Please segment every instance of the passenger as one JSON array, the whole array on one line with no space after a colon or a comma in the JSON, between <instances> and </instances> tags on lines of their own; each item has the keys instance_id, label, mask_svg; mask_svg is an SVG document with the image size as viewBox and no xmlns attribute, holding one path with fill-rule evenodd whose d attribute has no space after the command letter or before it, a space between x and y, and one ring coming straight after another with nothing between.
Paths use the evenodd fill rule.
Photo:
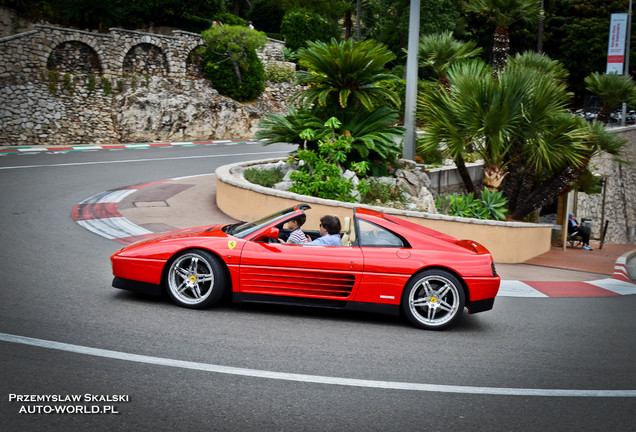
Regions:
<instances>
[{"instance_id":1,"label":"passenger","mask_svg":"<svg viewBox=\"0 0 636 432\"><path fill-rule=\"evenodd\" d=\"M291 219L288 223L288 229L292 230L291 234L290 234L286 243L291 244L301 244L306 243L309 241L302 230L300 228L306 221L306 214L301 214Z\"/></svg>"},{"instance_id":2,"label":"passenger","mask_svg":"<svg viewBox=\"0 0 636 432\"><path fill-rule=\"evenodd\" d=\"M342 246L340 235L341 225L340 220L336 216L326 215L320 219L320 228L319 228L321 237L304 244L309 245L341 246Z\"/></svg>"}]
</instances>

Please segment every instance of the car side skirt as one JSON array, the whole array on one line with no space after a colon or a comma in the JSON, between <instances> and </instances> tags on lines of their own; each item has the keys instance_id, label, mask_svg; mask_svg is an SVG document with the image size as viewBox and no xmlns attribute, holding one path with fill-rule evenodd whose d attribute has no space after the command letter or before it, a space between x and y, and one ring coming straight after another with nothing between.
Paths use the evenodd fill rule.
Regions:
<instances>
[{"instance_id":1,"label":"car side skirt","mask_svg":"<svg viewBox=\"0 0 636 432\"><path fill-rule=\"evenodd\" d=\"M161 285L144 282L136 281L128 279L118 278L120 277L114 277L111 285L115 288L131 291L143 294L156 296L160 296L162 293Z\"/></svg>"},{"instance_id":2,"label":"car side skirt","mask_svg":"<svg viewBox=\"0 0 636 432\"><path fill-rule=\"evenodd\" d=\"M396 316L400 316L400 309L399 305L384 304L338 300L307 298L272 295L256 294L240 293L234 292L231 299L235 303L260 303L301 306L306 307L329 308L368 312Z\"/></svg>"}]
</instances>

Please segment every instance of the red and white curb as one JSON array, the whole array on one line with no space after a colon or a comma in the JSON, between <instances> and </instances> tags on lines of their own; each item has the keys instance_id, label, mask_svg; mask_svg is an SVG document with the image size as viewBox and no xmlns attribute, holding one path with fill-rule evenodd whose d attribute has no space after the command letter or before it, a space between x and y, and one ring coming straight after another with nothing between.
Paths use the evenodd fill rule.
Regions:
<instances>
[{"instance_id":1,"label":"red and white curb","mask_svg":"<svg viewBox=\"0 0 636 432\"><path fill-rule=\"evenodd\" d=\"M200 141L176 142L159 142L147 143L125 144L86 145L58 146L5 146L0 147L0 154L7 153L45 152L61 152L76 151L99 150L139 149L144 149L160 147L183 146L183 147L205 145L226 145L249 144L257 144L262 143L262 140L248 139L237 139L235 140L222 140Z\"/></svg>"},{"instance_id":2,"label":"red and white curb","mask_svg":"<svg viewBox=\"0 0 636 432\"><path fill-rule=\"evenodd\" d=\"M624 295L632 295L636 294L636 283L612 278L605 278L593 281L559 281L555 282L547 281L524 281L502 280L498 294L501 297L525 297L544 298L548 297L555 298L580 297L608 297Z\"/></svg>"},{"instance_id":3,"label":"red and white curb","mask_svg":"<svg viewBox=\"0 0 636 432\"><path fill-rule=\"evenodd\" d=\"M120 202L125 198L143 188L166 182L171 180L164 180L160 181L145 183L103 192L95 195L84 200L75 206L71 212L71 216L78 224L92 232L105 238L117 241L124 244L129 244L142 239L150 237L156 234L137 225L131 222L120 213L118 207Z\"/></svg>"},{"instance_id":4,"label":"red and white curb","mask_svg":"<svg viewBox=\"0 0 636 432\"><path fill-rule=\"evenodd\" d=\"M169 181L180 180L177 178L145 183L103 192L88 198L75 206L72 211L71 216L81 226L98 235L124 244L128 244L154 236L155 233L138 226L122 216L118 209L119 203L128 196L144 188ZM591 281L558 281L560 282L502 280L498 297L554 298L575 297L606 297L636 294L636 283L628 279L626 267L628 253L619 258L616 264L614 277Z\"/></svg>"},{"instance_id":5,"label":"red and white curb","mask_svg":"<svg viewBox=\"0 0 636 432\"><path fill-rule=\"evenodd\" d=\"M628 252L622 256L617 259L614 269L614 274L613 278L616 279L629 282L631 281L628 274L627 266L627 262L629 258L635 259L636 252Z\"/></svg>"}]
</instances>

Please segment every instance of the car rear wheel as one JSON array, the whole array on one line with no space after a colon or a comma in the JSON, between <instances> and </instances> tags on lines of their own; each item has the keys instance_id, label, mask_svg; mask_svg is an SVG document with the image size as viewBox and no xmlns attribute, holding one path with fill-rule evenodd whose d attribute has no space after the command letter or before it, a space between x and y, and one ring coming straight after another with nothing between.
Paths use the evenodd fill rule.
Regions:
<instances>
[{"instance_id":1,"label":"car rear wheel","mask_svg":"<svg viewBox=\"0 0 636 432\"><path fill-rule=\"evenodd\" d=\"M412 324L419 328L431 330L441 330L457 322L461 317L465 303L465 295L460 281L452 274L443 270L432 269L424 271L416 275L406 286L402 296L401 306L406 317Z\"/></svg>"},{"instance_id":2,"label":"car rear wheel","mask_svg":"<svg viewBox=\"0 0 636 432\"><path fill-rule=\"evenodd\" d=\"M207 252L198 250L185 252L176 256L172 261L166 274L166 284L167 290L173 302L180 306L193 309L201 309L212 306L221 299L226 289L226 276L222 265L217 258Z\"/></svg>"}]
</instances>

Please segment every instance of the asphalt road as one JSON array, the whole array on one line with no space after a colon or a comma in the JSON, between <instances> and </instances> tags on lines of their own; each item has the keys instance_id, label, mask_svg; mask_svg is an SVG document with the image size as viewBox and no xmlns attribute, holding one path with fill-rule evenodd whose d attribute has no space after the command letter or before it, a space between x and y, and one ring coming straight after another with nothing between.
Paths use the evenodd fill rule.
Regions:
<instances>
[{"instance_id":1,"label":"asphalt road","mask_svg":"<svg viewBox=\"0 0 636 432\"><path fill-rule=\"evenodd\" d=\"M154 299L112 289L109 256L122 245L89 232L71 220L70 212L78 202L101 191L155 180L209 173L222 164L282 155L290 146L239 144L82 152L9 154L0 157L1 210L0 255L0 431L72 430L305 431L536 431L632 431L636 406L636 296L564 299L498 298L493 311L466 317L457 327L439 333L414 329L400 319L369 314L312 310L289 307L224 305L208 311L183 310L162 299ZM80 402L63 399L78 397Z\"/></svg>"}]
</instances>

